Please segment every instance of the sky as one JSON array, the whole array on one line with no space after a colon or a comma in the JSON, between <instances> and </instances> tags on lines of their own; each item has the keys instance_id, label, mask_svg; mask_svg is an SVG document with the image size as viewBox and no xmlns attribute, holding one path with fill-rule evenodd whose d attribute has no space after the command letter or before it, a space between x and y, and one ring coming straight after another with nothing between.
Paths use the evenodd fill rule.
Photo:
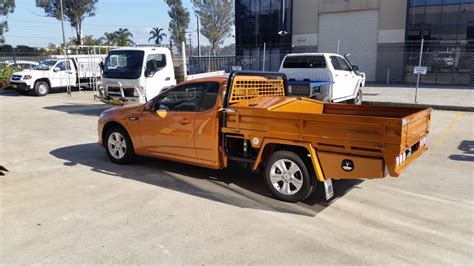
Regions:
<instances>
[{"instance_id":1,"label":"sky","mask_svg":"<svg viewBox=\"0 0 474 266\"><path fill-rule=\"evenodd\" d=\"M83 25L83 35L92 35L96 38L102 37L105 32L112 32L122 28L128 28L133 35L134 41L139 44L152 44L152 42L148 42L149 34L152 27L159 27L164 28L169 38L168 27L170 19L167 13L168 7L164 0L99 0L96 6L96 16L85 18ZM21 45L26 45L36 47L46 47L49 43L53 43L57 44L62 43L61 24L59 20L50 17L46 17L43 10L35 6L35 0L16 0L16 7L13 14L9 14L8 19L9 30L5 35L6 39L6 43L14 46ZM183 4L191 14L191 21L188 30L191 34L193 46L197 46L196 21L191 0L183 0ZM76 36L74 30L65 21L65 31L67 40L71 37ZM200 40L202 46L209 43L201 34ZM226 45L234 42L233 38L227 38L223 44ZM168 37L163 43L169 43Z\"/></svg>"}]
</instances>

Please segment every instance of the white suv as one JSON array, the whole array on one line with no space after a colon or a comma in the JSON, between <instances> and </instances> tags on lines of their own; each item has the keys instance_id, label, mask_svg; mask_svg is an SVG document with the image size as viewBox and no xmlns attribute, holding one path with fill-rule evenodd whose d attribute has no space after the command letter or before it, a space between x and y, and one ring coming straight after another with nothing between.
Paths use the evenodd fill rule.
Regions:
<instances>
[{"instance_id":1,"label":"white suv","mask_svg":"<svg viewBox=\"0 0 474 266\"><path fill-rule=\"evenodd\" d=\"M353 65L341 55L326 53L300 53L298 54L288 54L282 61L279 71L286 74L290 85L290 94L295 95L303 95L327 102L348 102L358 104L362 104L362 89L365 85L365 74L358 71L358 66ZM315 92L312 84L326 84L324 85L318 85Z\"/></svg>"}]
</instances>

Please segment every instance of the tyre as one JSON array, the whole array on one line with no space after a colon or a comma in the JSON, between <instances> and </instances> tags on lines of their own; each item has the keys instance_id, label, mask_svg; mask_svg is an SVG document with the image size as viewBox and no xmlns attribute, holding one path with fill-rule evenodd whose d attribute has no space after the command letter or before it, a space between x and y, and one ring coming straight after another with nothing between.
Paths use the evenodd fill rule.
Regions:
<instances>
[{"instance_id":1,"label":"tyre","mask_svg":"<svg viewBox=\"0 0 474 266\"><path fill-rule=\"evenodd\" d=\"M299 155L293 152L287 151L277 151L270 156L265 168L265 180L268 187L272 194L277 198L283 201L292 202L298 202L307 198L312 192L316 182L310 175L311 171L309 170L307 165Z\"/></svg>"},{"instance_id":2,"label":"tyre","mask_svg":"<svg viewBox=\"0 0 474 266\"><path fill-rule=\"evenodd\" d=\"M135 158L135 156L133 144L128 134L124 128L116 126L112 127L112 128L108 129L105 135L104 142L105 140L105 147L107 155L111 161L117 164L128 164L132 162Z\"/></svg>"},{"instance_id":3,"label":"tyre","mask_svg":"<svg viewBox=\"0 0 474 266\"><path fill-rule=\"evenodd\" d=\"M357 93L355 98L351 100L350 101L351 104L360 105L362 104L362 91L360 88Z\"/></svg>"},{"instance_id":4,"label":"tyre","mask_svg":"<svg viewBox=\"0 0 474 266\"><path fill-rule=\"evenodd\" d=\"M38 81L35 83L34 90L36 95L39 96L44 96L48 94L50 89L50 87L48 83L44 81Z\"/></svg>"}]
</instances>

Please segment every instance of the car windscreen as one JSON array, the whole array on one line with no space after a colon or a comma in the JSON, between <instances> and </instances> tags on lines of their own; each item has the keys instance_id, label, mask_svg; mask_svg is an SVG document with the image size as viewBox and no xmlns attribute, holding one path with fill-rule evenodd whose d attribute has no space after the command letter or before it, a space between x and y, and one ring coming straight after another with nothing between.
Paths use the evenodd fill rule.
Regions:
<instances>
[{"instance_id":1,"label":"car windscreen","mask_svg":"<svg viewBox=\"0 0 474 266\"><path fill-rule=\"evenodd\" d=\"M111 78L132 79L136 79L140 77L142 72L142 68L144 55L144 51L111 51L107 57L104 65L103 74L103 78Z\"/></svg>"},{"instance_id":2,"label":"car windscreen","mask_svg":"<svg viewBox=\"0 0 474 266\"><path fill-rule=\"evenodd\" d=\"M49 70L55 65L57 61L55 60L45 60L41 62L39 62L41 63L37 65L33 68L36 70Z\"/></svg>"},{"instance_id":3,"label":"car windscreen","mask_svg":"<svg viewBox=\"0 0 474 266\"><path fill-rule=\"evenodd\" d=\"M284 65L283 63L283 68L326 68L326 64L324 56L288 56L285 60Z\"/></svg>"}]
</instances>

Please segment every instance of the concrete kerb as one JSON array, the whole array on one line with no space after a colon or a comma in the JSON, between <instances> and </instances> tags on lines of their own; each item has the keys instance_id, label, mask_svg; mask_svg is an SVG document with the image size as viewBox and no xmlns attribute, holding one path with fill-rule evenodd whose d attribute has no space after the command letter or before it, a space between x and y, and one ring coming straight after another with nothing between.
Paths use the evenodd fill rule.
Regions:
<instances>
[{"instance_id":1,"label":"concrete kerb","mask_svg":"<svg viewBox=\"0 0 474 266\"><path fill-rule=\"evenodd\" d=\"M372 105L390 106L405 107L409 107L428 108L432 108L437 110L452 111L474 112L474 107L462 106L439 105L422 104L408 103L387 102L369 101L363 101L363 104Z\"/></svg>"}]
</instances>

